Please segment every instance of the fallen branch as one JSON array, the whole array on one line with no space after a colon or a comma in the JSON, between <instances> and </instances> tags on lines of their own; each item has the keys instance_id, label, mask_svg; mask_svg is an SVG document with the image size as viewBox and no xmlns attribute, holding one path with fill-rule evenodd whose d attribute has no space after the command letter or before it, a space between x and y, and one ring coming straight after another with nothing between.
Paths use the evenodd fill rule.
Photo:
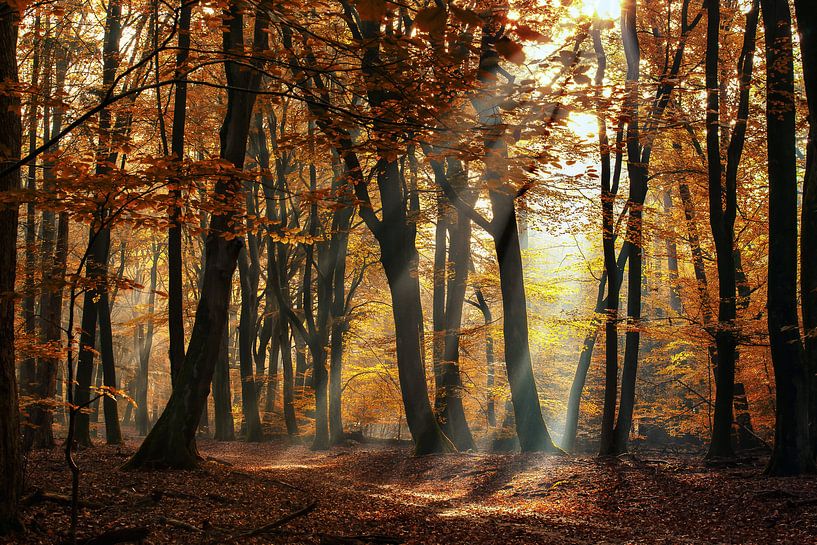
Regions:
<instances>
[{"instance_id":1,"label":"fallen branch","mask_svg":"<svg viewBox=\"0 0 817 545\"><path fill-rule=\"evenodd\" d=\"M292 512L269 524L241 533L229 539L232 540L262 535L270 532L297 518L305 515L314 510L317 506L318 501L314 499L308 504L302 508Z\"/></svg>"},{"instance_id":2,"label":"fallen branch","mask_svg":"<svg viewBox=\"0 0 817 545\"><path fill-rule=\"evenodd\" d=\"M70 496L51 492L47 492L42 489L37 489L32 493L21 500L21 504L28 506L44 502L50 502L65 505L71 505L72 501ZM91 509L98 509L104 507L103 505L95 502L80 501L78 506Z\"/></svg>"},{"instance_id":3,"label":"fallen branch","mask_svg":"<svg viewBox=\"0 0 817 545\"><path fill-rule=\"evenodd\" d=\"M203 530L193 525L183 521L171 518L165 517L159 517L159 522L172 526L195 532L203 532Z\"/></svg>"},{"instance_id":4,"label":"fallen branch","mask_svg":"<svg viewBox=\"0 0 817 545\"><path fill-rule=\"evenodd\" d=\"M230 462L216 458L211 456L206 456L206 461L214 462L214 463L230 467L232 467L234 464Z\"/></svg>"},{"instance_id":5,"label":"fallen branch","mask_svg":"<svg viewBox=\"0 0 817 545\"><path fill-rule=\"evenodd\" d=\"M404 542L402 539L390 536L380 535L361 535L345 536L320 533L320 545L357 545L372 544L397 545Z\"/></svg>"},{"instance_id":6,"label":"fallen branch","mask_svg":"<svg viewBox=\"0 0 817 545\"><path fill-rule=\"evenodd\" d=\"M101 534L97 536L77 541L77 545L113 545L121 543L142 543L147 537L150 530L146 527L133 527L131 528L124 528L112 530Z\"/></svg>"}]
</instances>

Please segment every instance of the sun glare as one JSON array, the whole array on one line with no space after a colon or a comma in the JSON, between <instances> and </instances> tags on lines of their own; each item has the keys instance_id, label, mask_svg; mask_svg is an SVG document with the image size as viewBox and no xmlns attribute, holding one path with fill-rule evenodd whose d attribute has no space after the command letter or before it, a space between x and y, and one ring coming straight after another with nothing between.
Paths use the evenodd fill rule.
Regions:
<instances>
[{"instance_id":1,"label":"sun glare","mask_svg":"<svg viewBox=\"0 0 817 545\"><path fill-rule=\"evenodd\" d=\"M620 10L620 0L583 0L581 6L581 14L588 17L597 16L602 19L612 19L618 17Z\"/></svg>"},{"instance_id":2,"label":"sun glare","mask_svg":"<svg viewBox=\"0 0 817 545\"><path fill-rule=\"evenodd\" d=\"M590 113L576 112L571 112L568 118L567 126L573 133L581 139L587 141L594 139L598 130L598 122L596 116Z\"/></svg>"}]
</instances>

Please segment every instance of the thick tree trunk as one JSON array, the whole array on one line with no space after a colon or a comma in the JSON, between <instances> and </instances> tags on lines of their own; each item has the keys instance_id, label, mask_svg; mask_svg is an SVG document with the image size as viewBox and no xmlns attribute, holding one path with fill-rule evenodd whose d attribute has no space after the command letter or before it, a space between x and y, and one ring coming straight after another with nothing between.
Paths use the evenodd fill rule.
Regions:
<instances>
[{"instance_id":1,"label":"thick tree trunk","mask_svg":"<svg viewBox=\"0 0 817 545\"><path fill-rule=\"evenodd\" d=\"M767 471L774 475L791 475L814 471L815 467L808 429L808 377L803 359L797 310L797 199L793 49L791 31L791 17L787 0L761 0L765 32L767 96L766 112L767 134L776 136L767 140L769 189L768 325L776 389L776 422L774 450Z\"/></svg>"},{"instance_id":2,"label":"thick tree trunk","mask_svg":"<svg viewBox=\"0 0 817 545\"><path fill-rule=\"evenodd\" d=\"M542 416L540 403L532 368L528 334L527 306L515 206L515 196L506 192L490 191L490 198L494 217L493 222L495 226L494 244L499 266L503 311L503 325L506 365L515 417L517 434L522 452L541 451L556 451Z\"/></svg>"},{"instance_id":3,"label":"thick tree trunk","mask_svg":"<svg viewBox=\"0 0 817 545\"><path fill-rule=\"evenodd\" d=\"M474 449L474 443L465 414L462 399L464 392L459 366L459 338L470 259L470 246L471 228L470 219L455 211L442 192L438 197L437 223L435 236L433 310L433 365L435 380L435 411L441 429L459 450ZM450 185L468 206L473 207L477 194L468 190L467 182L461 161L454 158L439 159L432 158L431 163L438 186Z\"/></svg>"},{"instance_id":4,"label":"thick tree trunk","mask_svg":"<svg viewBox=\"0 0 817 545\"><path fill-rule=\"evenodd\" d=\"M23 486L22 461L20 443L19 410L15 368L15 316L13 292L15 288L18 211L16 203L0 208L0 247L5 248L0 254L0 473L4 482L0 489L0 535L19 527L18 514L18 502ZM7 86L0 94L0 123L4 129L0 133L0 167L4 170L20 157L22 132L19 112L20 99L16 89ZM0 81L14 83L18 81L16 53L18 14L8 3L1 3L0 8ZM19 186L19 169L0 177L0 195L17 190Z\"/></svg>"},{"instance_id":5,"label":"thick tree trunk","mask_svg":"<svg viewBox=\"0 0 817 545\"><path fill-rule=\"evenodd\" d=\"M460 333L465 295L467 284L470 260L471 222L465 215L452 210L453 214L447 223L450 238L449 257L453 270L446 287L443 349L440 397L444 407L442 412L438 411L444 418L443 430L459 450L464 451L474 449L474 441L466 419L463 403L464 390L460 372ZM467 180L461 162L453 158L447 158L447 175L452 185L462 195L466 193ZM470 196L465 198L470 206L476 198Z\"/></svg>"},{"instance_id":6,"label":"thick tree trunk","mask_svg":"<svg viewBox=\"0 0 817 545\"><path fill-rule=\"evenodd\" d=\"M817 245L817 68L811 60L817 58L817 11L809 0L794 0L803 64L803 69L809 116L809 132L806 157L806 165L803 186L803 197L801 215L801 234L800 245L801 273L800 277L801 301L803 320L806 370L810 378L809 401L810 432L812 449L817 455L817 254L814 250Z\"/></svg>"}]
</instances>

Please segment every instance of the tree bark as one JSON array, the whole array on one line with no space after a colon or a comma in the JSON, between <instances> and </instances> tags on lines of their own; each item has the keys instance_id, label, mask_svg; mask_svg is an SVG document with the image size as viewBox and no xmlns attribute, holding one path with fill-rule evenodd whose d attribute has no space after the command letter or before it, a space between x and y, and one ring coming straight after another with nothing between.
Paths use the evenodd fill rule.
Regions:
<instances>
[{"instance_id":1,"label":"tree bark","mask_svg":"<svg viewBox=\"0 0 817 545\"><path fill-rule=\"evenodd\" d=\"M232 411L231 388L229 366L230 362L229 353L229 320L228 320L221 335L222 339L218 351L218 360L215 365L212 383L212 395L214 403L214 439L221 441L233 441L235 437L234 422Z\"/></svg>"},{"instance_id":2,"label":"tree bark","mask_svg":"<svg viewBox=\"0 0 817 545\"><path fill-rule=\"evenodd\" d=\"M239 276L241 287L241 310L239 326L239 359L241 379L242 404L245 432L245 440L249 442L257 442L263 440L263 432L259 415L258 396L253 366L253 345L256 329L256 294L253 289L251 275L251 267L246 249L242 248L239 258Z\"/></svg>"},{"instance_id":3,"label":"tree bark","mask_svg":"<svg viewBox=\"0 0 817 545\"><path fill-rule=\"evenodd\" d=\"M797 196L793 49L791 31L791 17L788 0L761 0L765 37L766 59L766 133L775 137L767 139L769 194L768 325L776 389L776 420L774 449L767 470L771 475L790 475L815 471L815 465L809 440L808 419L808 377L803 359L797 310Z\"/></svg>"},{"instance_id":4,"label":"tree bark","mask_svg":"<svg viewBox=\"0 0 817 545\"><path fill-rule=\"evenodd\" d=\"M794 0L802 56L805 87L808 109L809 132L806 157L801 216L801 233L800 244L801 274L800 278L801 304L803 319L806 370L810 377L809 394L809 410L811 445L813 450L817 455L817 253L813 252L817 244L817 69L811 60L817 58L817 12L812 4L806 0Z\"/></svg>"},{"instance_id":5,"label":"tree bark","mask_svg":"<svg viewBox=\"0 0 817 545\"><path fill-rule=\"evenodd\" d=\"M183 312L184 302L182 268L182 226L180 221L181 209L178 200L181 196L180 187L171 187L170 193L174 201L169 211L170 225L168 232L168 311L169 353L171 377L173 384L184 361L184 319ZM176 76L177 82L175 86L171 143L171 153L179 165L184 159L187 88L186 65L189 54L190 38L191 4L185 0L181 0L178 24L178 48L176 56Z\"/></svg>"}]
</instances>

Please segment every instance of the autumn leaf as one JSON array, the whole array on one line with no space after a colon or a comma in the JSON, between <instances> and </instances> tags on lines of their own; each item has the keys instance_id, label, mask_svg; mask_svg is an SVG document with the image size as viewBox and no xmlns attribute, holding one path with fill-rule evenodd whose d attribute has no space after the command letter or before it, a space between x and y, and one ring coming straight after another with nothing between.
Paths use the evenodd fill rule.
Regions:
<instances>
[{"instance_id":1,"label":"autumn leaf","mask_svg":"<svg viewBox=\"0 0 817 545\"><path fill-rule=\"evenodd\" d=\"M522 46L506 37L501 37L495 44L496 51L503 57L516 64L523 64L525 60L525 55Z\"/></svg>"},{"instance_id":2,"label":"autumn leaf","mask_svg":"<svg viewBox=\"0 0 817 545\"><path fill-rule=\"evenodd\" d=\"M535 30L528 26L523 24L516 25L515 31L516 35L523 41L533 41L541 43L545 43L550 42L550 37Z\"/></svg>"},{"instance_id":3,"label":"autumn leaf","mask_svg":"<svg viewBox=\"0 0 817 545\"><path fill-rule=\"evenodd\" d=\"M426 32L432 35L439 35L444 32L446 21L446 14L444 9L439 7L428 7L417 12L414 23L419 30Z\"/></svg>"},{"instance_id":4,"label":"autumn leaf","mask_svg":"<svg viewBox=\"0 0 817 545\"><path fill-rule=\"evenodd\" d=\"M356 6L359 16L365 21L379 22L385 16L386 10L386 4L385 0L359 0L356 2Z\"/></svg>"},{"instance_id":5,"label":"autumn leaf","mask_svg":"<svg viewBox=\"0 0 817 545\"><path fill-rule=\"evenodd\" d=\"M452 4L449 7L449 8L453 16L462 22L468 25L480 26L484 23L482 17L472 10L465 8L460 8Z\"/></svg>"}]
</instances>

